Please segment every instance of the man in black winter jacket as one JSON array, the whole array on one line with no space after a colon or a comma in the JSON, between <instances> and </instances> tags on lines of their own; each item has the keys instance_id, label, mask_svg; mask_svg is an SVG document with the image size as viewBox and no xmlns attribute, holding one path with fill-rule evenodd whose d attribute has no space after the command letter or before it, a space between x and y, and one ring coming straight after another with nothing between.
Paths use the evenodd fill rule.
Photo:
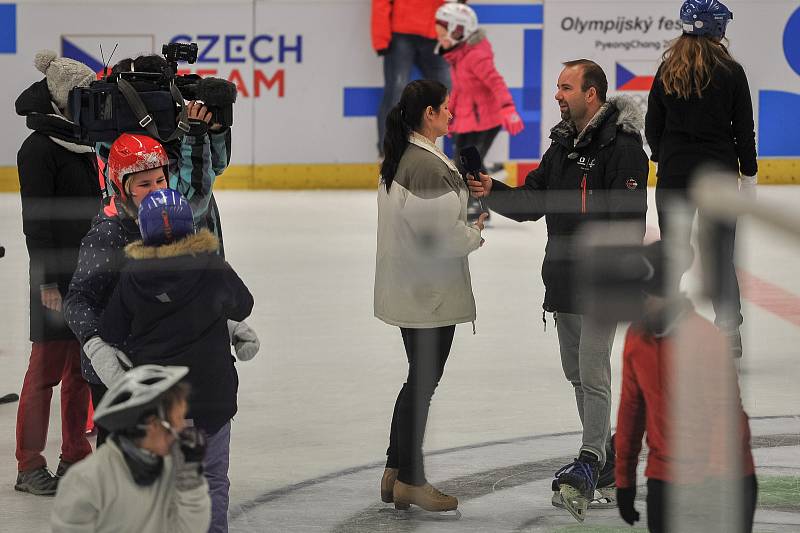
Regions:
<instances>
[{"instance_id":1,"label":"man in black winter jacket","mask_svg":"<svg viewBox=\"0 0 800 533\"><path fill-rule=\"evenodd\" d=\"M528 174L522 187L512 188L482 173L479 180L469 180L473 196L485 197L490 208L519 222L546 218L548 239L542 271L546 292L543 306L545 311L555 313L563 369L567 378L574 386L578 410L583 427L583 440L578 461L559 470L553 490L564 484L579 487L588 500L608 504L612 491L595 494L595 488L614 487L614 455L610 432L611 398L611 378L610 355L616 324L610 321L602 322L582 313L583 296L576 290L573 242L581 225L587 221L627 221L630 233L624 237L634 243L641 243L644 235L647 204L646 189L649 168L640 133L644 120L632 102L622 98L606 101L607 79L599 65L587 60L568 61L559 77L556 96L563 120L551 130L552 143L542 158L539 167ZM560 498L554 497L554 504L560 504Z\"/></svg>"},{"instance_id":2,"label":"man in black winter jacket","mask_svg":"<svg viewBox=\"0 0 800 533\"><path fill-rule=\"evenodd\" d=\"M66 108L68 91L75 86L87 86L96 76L87 66L68 58L58 58L54 52L44 51L36 54L35 65L46 77L31 85L16 100L16 113L26 117L26 125L33 131L20 148L17 159L22 205L23 230L30 259L30 339L33 343L28 367L22 388L17 420L17 442L16 455L19 472L15 486L16 490L39 495L55 494L59 475L63 475L68 467L92 452L85 433L90 389L80 375L80 345L64 319L61 304L76 266L81 240L101 206L97 167L93 149L77 139ZM47 462L42 454L46 441L53 387L61 381L61 412L62 434L61 460L55 476L48 471Z\"/></svg>"}]
</instances>

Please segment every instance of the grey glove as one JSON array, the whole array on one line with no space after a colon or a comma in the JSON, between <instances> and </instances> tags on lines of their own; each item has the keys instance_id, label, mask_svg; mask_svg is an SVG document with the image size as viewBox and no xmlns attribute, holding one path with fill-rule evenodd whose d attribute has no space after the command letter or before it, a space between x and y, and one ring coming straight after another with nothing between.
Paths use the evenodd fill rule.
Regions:
<instances>
[{"instance_id":1,"label":"grey glove","mask_svg":"<svg viewBox=\"0 0 800 533\"><path fill-rule=\"evenodd\" d=\"M753 176L741 176L741 180L740 191L743 195L749 199L754 200L757 198L757 183L758 179L756 174Z\"/></svg>"},{"instance_id":2,"label":"grey glove","mask_svg":"<svg viewBox=\"0 0 800 533\"><path fill-rule=\"evenodd\" d=\"M133 366L128 357L120 350L103 341L98 335L89 339L83 346L83 350L101 381L108 387L117 379Z\"/></svg>"},{"instance_id":3,"label":"grey glove","mask_svg":"<svg viewBox=\"0 0 800 533\"><path fill-rule=\"evenodd\" d=\"M206 441L202 433L193 428L187 428L180 435L179 439L173 445L170 452L175 465L175 488L179 491L193 490L201 486L204 480L202 462L205 453Z\"/></svg>"},{"instance_id":4,"label":"grey glove","mask_svg":"<svg viewBox=\"0 0 800 533\"><path fill-rule=\"evenodd\" d=\"M241 361L248 361L254 358L260 347L260 342L254 330L244 321L237 322L228 319L228 326L231 343L235 349L237 359Z\"/></svg>"}]
</instances>

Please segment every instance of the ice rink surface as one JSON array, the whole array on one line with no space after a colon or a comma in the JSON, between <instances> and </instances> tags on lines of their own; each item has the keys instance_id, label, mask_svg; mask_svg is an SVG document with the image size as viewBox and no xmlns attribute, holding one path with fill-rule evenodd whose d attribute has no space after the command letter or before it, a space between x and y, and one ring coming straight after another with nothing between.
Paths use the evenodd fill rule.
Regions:
<instances>
[{"instance_id":1,"label":"ice rink surface","mask_svg":"<svg viewBox=\"0 0 800 533\"><path fill-rule=\"evenodd\" d=\"M428 479L461 499L462 519L458 522L399 517L380 503L378 490L394 399L405 378L406 363L399 331L375 319L372 314L376 213L374 191L325 192L219 191L227 258L253 292L257 303L249 322L261 337L261 351L254 361L240 364L239 412L233 424L231 454L231 532L287 531L615 531L625 525L613 510L591 512L583 529L564 511L551 507L549 485L553 470L575 455L580 443L573 392L562 373L551 315L544 330L541 307L543 292L540 270L546 236L544 222L519 224L494 215L484 246L469 258L478 312L476 336L469 325L459 325L444 377L433 399L426 440ZM800 457L800 328L800 243L761 224L742 221L738 241L744 291L744 357L741 384L744 405L752 420L757 475L797 476ZM22 234L19 194L1 194L0 199L0 244L7 248L0 265L3 290L0 311L0 394L19 391L29 355L27 255ZM14 435L16 404L0 405L0 527L2 531L46 531L52 499L15 493ZM781 505L758 510L756 531L800 531L800 509ZM800 201L800 186L761 187L760 198L795 210ZM58 395L54 395L47 457L52 470L58 463L59 428ZM619 394L620 356L625 327L620 325L614 347L614 417ZM649 226L657 228L651 190ZM636 503L644 521L644 500Z\"/></svg>"}]
</instances>

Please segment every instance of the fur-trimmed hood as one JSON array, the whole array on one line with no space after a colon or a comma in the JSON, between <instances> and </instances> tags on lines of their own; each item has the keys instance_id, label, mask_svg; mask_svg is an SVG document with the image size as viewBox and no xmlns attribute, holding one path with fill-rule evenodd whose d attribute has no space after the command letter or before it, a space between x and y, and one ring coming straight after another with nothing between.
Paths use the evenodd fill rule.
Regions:
<instances>
[{"instance_id":1,"label":"fur-trimmed hood","mask_svg":"<svg viewBox=\"0 0 800 533\"><path fill-rule=\"evenodd\" d=\"M125 247L125 253L127 257L134 260L165 259L184 256L196 256L200 254L216 253L219 248L219 239L206 229L202 229L197 233L188 236L178 241L164 245L158 246L147 246L141 240L131 243Z\"/></svg>"},{"instance_id":2,"label":"fur-trimmed hood","mask_svg":"<svg viewBox=\"0 0 800 533\"><path fill-rule=\"evenodd\" d=\"M551 138L558 138L562 140L576 138L576 146L586 139L590 139L596 131L604 129L609 119L614 118L614 129L622 131L628 134L637 136L641 139L641 132L644 127L644 116L632 98L622 95L610 98L602 106L582 132L577 132L574 123L569 120L563 120L551 129Z\"/></svg>"}]
</instances>

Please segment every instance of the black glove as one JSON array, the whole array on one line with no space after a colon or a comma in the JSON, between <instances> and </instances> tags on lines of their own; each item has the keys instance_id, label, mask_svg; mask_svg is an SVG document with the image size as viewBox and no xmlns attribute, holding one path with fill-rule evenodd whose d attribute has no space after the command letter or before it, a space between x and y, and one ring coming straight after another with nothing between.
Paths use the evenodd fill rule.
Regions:
<instances>
[{"instance_id":1,"label":"black glove","mask_svg":"<svg viewBox=\"0 0 800 533\"><path fill-rule=\"evenodd\" d=\"M208 124L205 121L197 119L192 118L188 119L189 127L188 135L200 137L204 135L208 132L209 128Z\"/></svg>"},{"instance_id":2,"label":"black glove","mask_svg":"<svg viewBox=\"0 0 800 533\"><path fill-rule=\"evenodd\" d=\"M388 54L389 50L388 46L387 48L381 49L376 51L377 55L380 56L384 56Z\"/></svg>"},{"instance_id":3,"label":"black glove","mask_svg":"<svg viewBox=\"0 0 800 533\"><path fill-rule=\"evenodd\" d=\"M640 519L640 514L634 509L634 502L636 494L636 486L628 488L616 488L617 504L620 515L625 522L632 526Z\"/></svg>"},{"instance_id":4,"label":"black glove","mask_svg":"<svg viewBox=\"0 0 800 533\"><path fill-rule=\"evenodd\" d=\"M179 443L180 449L183 454L186 463L201 463L205 457L207 442L205 435L202 430L195 427L187 427L179 433Z\"/></svg>"}]
</instances>

